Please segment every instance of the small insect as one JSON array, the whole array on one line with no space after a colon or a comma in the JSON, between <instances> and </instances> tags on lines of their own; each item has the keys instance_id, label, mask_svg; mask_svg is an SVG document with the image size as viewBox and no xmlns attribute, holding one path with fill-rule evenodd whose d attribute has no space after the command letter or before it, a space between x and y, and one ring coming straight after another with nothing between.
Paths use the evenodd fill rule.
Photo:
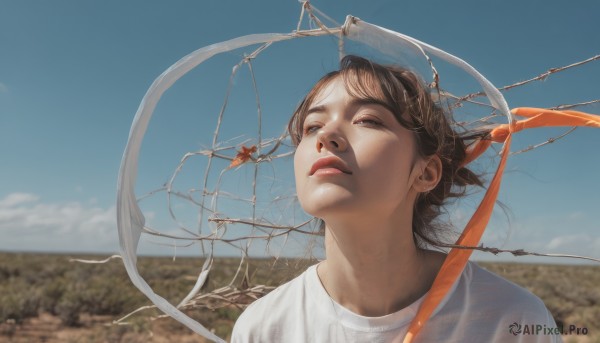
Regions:
<instances>
[{"instance_id":1,"label":"small insect","mask_svg":"<svg viewBox=\"0 0 600 343\"><path fill-rule=\"evenodd\" d=\"M242 146L240 152L239 150L235 158L233 159L228 168L229 169L233 168L242 164L248 161L251 157L252 153L256 152L257 148L256 149L256 145L254 145L250 147Z\"/></svg>"}]
</instances>

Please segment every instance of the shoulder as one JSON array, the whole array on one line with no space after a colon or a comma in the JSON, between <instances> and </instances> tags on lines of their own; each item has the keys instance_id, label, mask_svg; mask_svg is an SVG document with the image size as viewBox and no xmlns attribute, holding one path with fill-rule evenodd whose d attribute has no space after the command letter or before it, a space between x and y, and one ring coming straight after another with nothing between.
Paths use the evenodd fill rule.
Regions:
<instances>
[{"instance_id":1,"label":"shoulder","mask_svg":"<svg viewBox=\"0 0 600 343\"><path fill-rule=\"evenodd\" d=\"M548 311L545 305L541 299L526 289L502 277L487 270L470 261L469 265L471 294L477 299L492 299L496 308L509 312L521 312L532 318L546 318Z\"/></svg>"},{"instance_id":2,"label":"shoulder","mask_svg":"<svg viewBox=\"0 0 600 343\"><path fill-rule=\"evenodd\" d=\"M306 278L308 274L314 266L310 267L300 275L292 280L278 287L263 297L255 301L247 307L237 320L234 326L232 337L232 342L253 342L269 340L274 341L285 331L293 329L294 321L303 310L307 301L306 290Z\"/></svg>"},{"instance_id":3,"label":"shoulder","mask_svg":"<svg viewBox=\"0 0 600 343\"><path fill-rule=\"evenodd\" d=\"M303 298L306 289L306 274L310 271L312 267L310 267L300 275L285 284L279 286L266 295L249 305L240 317L242 319L247 319L261 315L267 312L272 316L274 311L276 312L281 309L287 306L294 306L294 303Z\"/></svg>"},{"instance_id":4,"label":"shoulder","mask_svg":"<svg viewBox=\"0 0 600 343\"><path fill-rule=\"evenodd\" d=\"M447 296L443 305L438 308L440 314L446 315L451 314L464 316L463 318L491 318L516 321L523 319L545 323L554 321L542 300L526 289L491 272L479 266L475 263L469 262L466 266L461 276L454 285L452 293Z\"/></svg>"},{"instance_id":5,"label":"shoulder","mask_svg":"<svg viewBox=\"0 0 600 343\"><path fill-rule=\"evenodd\" d=\"M429 337L447 337L446 342L478 341L484 342L560 342L560 335L530 335L519 329L527 327L536 326L550 328L556 328L554 320L541 299L525 289L499 276L484 269L473 262L469 262L454 287L453 291L438 309L432 319L435 325L429 327Z\"/></svg>"}]
</instances>

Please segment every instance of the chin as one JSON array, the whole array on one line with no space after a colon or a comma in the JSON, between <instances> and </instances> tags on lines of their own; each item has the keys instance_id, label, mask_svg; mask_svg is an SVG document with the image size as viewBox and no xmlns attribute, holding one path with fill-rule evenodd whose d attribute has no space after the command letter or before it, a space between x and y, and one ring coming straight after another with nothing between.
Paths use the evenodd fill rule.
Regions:
<instances>
[{"instance_id":1,"label":"chin","mask_svg":"<svg viewBox=\"0 0 600 343\"><path fill-rule=\"evenodd\" d=\"M312 197L301 202L301 204L305 212L312 216L319 218L323 218L336 212L346 212L344 213L360 211L361 207L352 196L334 196L331 194L327 194L319 197ZM306 204L306 206L302 205L302 204Z\"/></svg>"}]
</instances>

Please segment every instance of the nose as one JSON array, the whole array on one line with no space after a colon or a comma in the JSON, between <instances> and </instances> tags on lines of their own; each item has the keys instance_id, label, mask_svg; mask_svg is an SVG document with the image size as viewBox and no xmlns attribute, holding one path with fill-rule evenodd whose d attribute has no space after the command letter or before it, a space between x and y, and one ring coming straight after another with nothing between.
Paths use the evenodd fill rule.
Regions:
<instances>
[{"instance_id":1,"label":"nose","mask_svg":"<svg viewBox=\"0 0 600 343\"><path fill-rule=\"evenodd\" d=\"M333 151L342 151L346 149L347 145L347 141L339 131L340 130L335 130L330 127L322 127L317 133L317 140L316 147L318 152L322 152L321 151L324 146L326 150Z\"/></svg>"}]
</instances>

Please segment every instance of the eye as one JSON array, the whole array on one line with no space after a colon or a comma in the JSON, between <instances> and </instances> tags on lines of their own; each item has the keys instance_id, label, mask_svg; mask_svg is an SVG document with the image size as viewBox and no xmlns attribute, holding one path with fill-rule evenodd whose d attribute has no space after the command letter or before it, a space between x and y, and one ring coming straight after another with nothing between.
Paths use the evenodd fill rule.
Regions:
<instances>
[{"instance_id":1,"label":"eye","mask_svg":"<svg viewBox=\"0 0 600 343\"><path fill-rule=\"evenodd\" d=\"M382 124L377 120L369 118L360 118L354 123L364 123L368 125L369 126L379 126Z\"/></svg>"},{"instance_id":2,"label":"eye","mask_svg":"<svg viewBox=\"0 0 600 343\"><path fill-rule=\"evenodd\" d=\"M307 125L303 130L303 135L311 134L311 133L316 131L319 127L320 126L314 125Z\"/></svg>"}]
</instances>

